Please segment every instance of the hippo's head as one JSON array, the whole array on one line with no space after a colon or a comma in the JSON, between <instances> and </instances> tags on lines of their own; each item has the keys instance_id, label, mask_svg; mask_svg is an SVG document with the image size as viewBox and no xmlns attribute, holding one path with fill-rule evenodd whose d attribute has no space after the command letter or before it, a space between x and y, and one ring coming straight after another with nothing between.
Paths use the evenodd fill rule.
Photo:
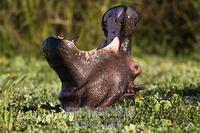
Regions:
<instances>
[{"instance_id":1,"label":"hippo's head","mask_svg":"<svg viewBox=\"0 0 200 133\"><path fill-rule=\"evenodd\" d=\"M102 22L102 27L104 34L106 38L105 42L95 50L88 51L84 51L77 48L74 41L69 41L64 39L60 37L49 37L44 41L43 45L43 49L46 59L51 67L58 75L62 83L61 92L59 96L63 108L72 107L80 107L84 106L97 107L105 107L111 105L116 102L120 100L125 98L134 96L137 91L140 90L140 87L136 87L132 81L134 79L141 73L141 67L139 64L132 60L131 53L131 39L136 27L138 20L138 16L135 10L129 7L125 6L116 6L111 8L103 15Z\"/></svg>"}]
</instances>

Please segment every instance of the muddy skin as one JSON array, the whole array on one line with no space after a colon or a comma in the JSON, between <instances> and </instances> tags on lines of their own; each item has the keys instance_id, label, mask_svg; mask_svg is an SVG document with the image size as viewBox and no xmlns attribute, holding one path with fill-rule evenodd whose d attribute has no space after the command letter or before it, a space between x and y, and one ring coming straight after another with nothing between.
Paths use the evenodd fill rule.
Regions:
<instances>
[{"instance_id":1,"label":"muddy skin","mask_svg":"<svg viewBox=\"0 0 200 133\"><path fill-rule=\"evenodd\" d=\"M137 13L132 9L128 7L124 6L117 6L110 9L103 15L102 22L102 28L106 37L105 42L95 50L88 51L84 51L80 50L75 46L74 41L69 41L59 37L50 37L45 40L43 44L43 49L45 57L48 63L52 69L56 72L59 77L62 84L61 91L59 97L61 103L63 108L66 109L70 107L82 107L86 106L93 107L106 107L111 105L124 99L128 99L134 96L136 92L143 89L139 86L134 85L133 81L141 72L141 66L137 63L131 59L131 38L136 26L138 19Z\"/></svg>"}]
</instances>

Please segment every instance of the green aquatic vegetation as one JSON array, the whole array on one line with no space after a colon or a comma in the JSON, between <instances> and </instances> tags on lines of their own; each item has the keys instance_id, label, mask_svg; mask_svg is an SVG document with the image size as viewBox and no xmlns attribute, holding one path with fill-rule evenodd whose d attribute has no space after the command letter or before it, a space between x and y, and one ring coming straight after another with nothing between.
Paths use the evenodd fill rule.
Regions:
<instances>
[{"instance_id":1,"label":"green aquatic vegetation","mask_svg":"<svg viewBox=\"0 0 200 133\"><path fill-rule=\"evenodd\" d=\"M200 64L198 61L186 59L169 57L165 58L154 56L142 56L135 59L140 62L143 68L143 72L136 81L139 84L143 84L146 88L135 96L135 104L129 101L124 101L105 109L92 109L86 108L76 109L72 109L66 112L60 108L58 98L60 83L56 75L49 67L45 60L41 59L31 58L29 59L18 56L12 59L3 57L0 58L0 98L0 130L3 131L47 132L51 131L60 132L114 132L199 132L200 130Z\"/></svg>"}]
</instances>

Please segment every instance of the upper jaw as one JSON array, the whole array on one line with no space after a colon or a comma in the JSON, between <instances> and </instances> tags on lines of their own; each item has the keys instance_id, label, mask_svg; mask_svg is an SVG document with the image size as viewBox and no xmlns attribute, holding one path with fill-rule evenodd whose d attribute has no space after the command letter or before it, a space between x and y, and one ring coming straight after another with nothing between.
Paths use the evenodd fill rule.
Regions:
<instances>
[{"instance_id":1,"label":"upper jaw","mask_svg":"<svg viewBox=\"0 0 200 133\"><path fill-rule=\"evenodd\" d=\"M119 37L121 45L119 50L126 53L130 54L131 52L131 38L134 31L135 31L136 25L138 21L138 15L136 12L136 11L129 7L125 6L117 6L110 9L103 15L102 22L102 28L106 37L106 40L104 44L99 47L99 49L104 47L110 44L110 43L115 37Z\"/></svg>"},{"instance_id":2,"label":"upper jaw","mask_svg":"<svg viewBox=\"0 0 200 133\"><path fill-rule=\"evenodd\" d=\"M139 19L138 16L138 15L135 10L129 7L127 7L126 12L124 18L124 26L122 28L122 32L121 36L126 37L131 36L135 30L137 24Z\"/></svg>"},{"instance_id":3,"label":"upper jaw","mask_svg":"<svg viewBox=\"0 0 200 133\"><path fill-rule=\"evenodd\" d=\"M111 40L111 39L117 36L120 36L120 33L122 25L126 11L126 6L117 6L112 8L111 8L103 15L102 20L102 28L104 32L104 34L107 38L108 44Z\"/></svg>"}]
</instances>

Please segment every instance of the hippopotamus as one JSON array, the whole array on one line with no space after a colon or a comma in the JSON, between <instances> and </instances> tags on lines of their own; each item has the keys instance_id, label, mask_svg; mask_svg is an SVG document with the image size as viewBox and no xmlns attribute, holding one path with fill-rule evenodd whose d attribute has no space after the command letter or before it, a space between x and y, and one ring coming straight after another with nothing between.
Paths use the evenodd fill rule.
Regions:
<instances>
[{"instance_id":1,"label":"hippopotamus","mask_svg":"<svg viewBox=\"0 0 200 133\"><path fill-rule=\"evenodd\" d=\"M47 61L50 66L57 74L62 84L61 91L59 95L59 99L63 108L66 109L70 107L85 107L85 106L93 108L96 107L107 107L124 99L128 99L133 97L137 91L141 90L143 88L134 84L134 80L141 72L141 66L137 62L132 59L131 52L131 39L136 27L138 20L138 15L135 10L129 7L121 5L113 7L106 11L102 18L102 29L106 38L104 42L94 50L86 51L81 50L77 48L74 41L65 40L63 37L57 36L52 36L45 39L43 43L43 47L44 55Z\"/></svg>"}]
</instances>

